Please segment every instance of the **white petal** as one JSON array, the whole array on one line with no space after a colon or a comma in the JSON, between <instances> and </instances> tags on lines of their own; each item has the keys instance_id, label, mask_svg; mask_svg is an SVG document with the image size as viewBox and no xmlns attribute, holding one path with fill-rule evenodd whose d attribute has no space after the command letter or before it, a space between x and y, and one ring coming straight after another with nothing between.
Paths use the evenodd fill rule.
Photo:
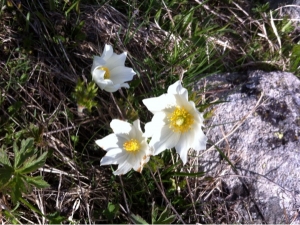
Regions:
<instances>
[{"instance_id":1,"label":"white petal","mask_svg":"<svg viewBox=\"0 0 300 225\"><path fill-rule=\"evenodd\" d=\"M117 162L115 158L115 157L104 156L101 160L100 163L101 166L105 165L116 164L117 164Z\"/></svg>"},{"instance_id":2,"label":"white petal","mask_svg":"<svg viewBox=\"0 0 300 225\"><path fill-rule=\"evenodd\" d=\"M192 101L188 101L188 92L184 92L184 94L182 95L175 95L176 97L176 104L179 106L184 108L189 111L192 110L196 110L195 105L196 104Z\"/></svg>"},{"instance_id":3,"label":"white petal","mask_svg":"<svg viewBox=\"0 0 300 225\"><path fill-rule=\"evenodd\" d=\"M119 84L123 83L127 81L131 81L136 73L134 72L132 68L121 66L120 66L113 68L110 72L110 78L115 84L119 83Z\"/></svg>"},{"instance_id":4,"label":"white petal","mask_svg":"<svg viewBox=\"0 0 300 225\"><path fill-rule=\"evenodd\" d=\"M121 153L111 156L110 156L107 154L101 159L100 164L101 166L106 165L114 164L118 164L124 161L125 158L126 160L127 155L121 152Z\"/></svg>"},{"instance_id":5,"label":"white petal","mask_svg":"<svg viewBox=\"0 0 300 225\"><path fill-rule=\"evenodd\" d=\"M201 128L201 124L199 124L194 127L194 129L195 135L192 146L191 147L195 150L199 151L200 150L205 150L206 148L206 144L208 139L203 132Z\"/></svg>"},{"instance_id":6,"label":"white petal","mask_svg":"<svg viewBox=\"0 0 300 225\"><path fill-rule=\"evenodd\" d=\"M186 99L187 101L188 99L188 94L187 89L186 89L181 85L181 81L180 80L178 81L173 84L169 86L168 90L168 94L171 94L176 95L176 94L180 95Z\"/></svg>"},{"instance_id":7,"label":"white petal","mask_svg":"<svg viewBox=\"0 0 300 225\"><path fill-rule=\"evenodd\" d=\"M180 157L183 162L183 164L186 164L187 160L188 151L192 146L194 137L192 137L194 136L188 133L190 132L185 132L187 133L182 133L180 138L178 142L175 147L176 151L180 156Z\"/></svg>"},{"instance_id":8,"label":"white petal","mask_svg":"<svg viewBox=\"0 0 300 225\"><path fill-rule=\"evenodd\" d=\"M105 44L105 46L101 57L106 61L108 61L111 57L113 54L113 47L110 45Z\"/></svg>"},{"instance_id":9,"label":"white petal","mask_svg":"<svg viewBox=\"0 0 300 225\"><path fill-rule=\"evenodd\" d=\"M142 100L144 104L147 108L150 111L154 114L165 109L173 106L176 104L176 100L174 95L162 94L164 95L162 95L158 97L149 98Z\"/></svg>"},{"instance_id":10,"label":"white petal","mask_svg":"<svg viewBox=\"0 0 300 225\"><path fill-rule=\"evenodd\" d=\"M105 156L115 156L121 153L122 153L123 155L124 151L119 145L118 147L112 148L110 148L109 152L108 150Z\"/></svg>"},{"instance_id":11,"label":"white petal","mask_svg":"<svg viewBox=\"0 0 300 225\"><path fill-rule=\"evenodd\" d=\"M121 85L120 87L120 84L115 84L117 85L112 84L110 85L104 86L106 87L102 89L108 92L116 92L119 88L120 90Z\"/></svg>"},{"instance_id":12,"label":"white petal","mask_svg":"<svg viewBox=\"0 0 300 225\"><path fill-rule=\"evenodd\" d=\"M199 128L204 127L204 120L203 113L200 113L196 108L195 110L195 116L194 114L195 119L200 126L201 127Z\"/></svg>"},{"instance_id":13,"label":"white petal","mask_svg":"<svg viewBox=\"0 0 300 225\"><path fill-rule=\"evenodd\" d=\"M118 141L118 139L116 135L114 134L109 134L109 135L101 139L97 140L96 139L96 144L102 148L103 149L107 151L107 149L115 147L118 147L117 143Z\"/></svg>"},{"instance_id":14,"label":"white petal","mask_svg":"<svg viewBox=\"0 0 300 225\"><path fill-rule=\"evenodd\" d=\"M123 163L119 165L117 170L112 173L115 175L121 175L125 174L131 170L132 168L131 164L129 164L125 159Z\"/></svg>"},{"instance_id":15,"label":"white petal","mask_svg":"<svg viewBox=\"0 0 300 225\"><path fill-rule=\"evenodd\" d=\"M103 81L104 80L104 76L105 72L104 70L98 69L98 67L96 67L92 72L92 76L94 81L99 82Z\"/></svg>"},{"instance_id":16,"label":"white petal","mask_svg":"<svg viewBox=\"0 0 300 225\"><path fill-rule=\"evenodd\" d=\"M140 120L138 119L133 122L132 130L130 132L129 136L132 138L134 138L140 141L143 139L142 135L143 135L140 125Z\"/></svg>"},{"instance_id":17,"label":"white petal","mask_svg":"<svg viewBox=\"0 0 300 225\"><path fill-rule=\"evenodd\" d=\"M98 56L94 56L93 60L93 64L91 69L91 73L93 72L96 67L102 66L106 64L106 62L103 58Z\"/></svg>"},{"instance_id":18,"label":"white petal","mask_svg":"<svg viewBox=\"0 0 300 225\"><path fill-rule=\"evenodd\" d=\"M109 86L113 85L112 81L108 79L104 79L104 77L105 71L101 70L99 70L95 69L92 74L93 79L96 83L102 90L106 88L108 86Z\"/></svg>"},{"instance_id":19,"label":"white petal","mask_svg":"<svg viewBox=\"0 0 300 225\"><path fill-rule=\"evenodd\" d=\"M151 146L153 146L154 150L154 155L156 155L167 149L172 148L176 145L180 137L180 133L178 132L174 132L170 129L168 125L166 125L161 128L160 132L154 133L154 134L149 144Z\"/></svg>"},{"instance_id":20,"label":"white petal","mask_svg":"<svg viewBox=\"0 0 300 225\"><path fill-rule=\"evenodd\" d=\"M155 131L157 128L155 125L155 123L151 122L149 122L145 124L145 131L143 135L144 137L148 137L148 138L153 136Z\"/></svg>"},{"instance_id":21,"label":"white petal","mask_svg":"<svg viewBox=\"0 0 300 225\"><path fill-rule=\"evenodd\" d=\"M138 163L140 163L138 162L142 159L139 157L138 158L139 154L139 153L136 154L132 153L128 153L128 156L126 161L132 166L132 168Z\"/></svg>"},{"instance_id":22,"label":"white petal","mask_svg":"<svg viewBox=\"0 0 300 225\"><path fill-rule=\"evenodd\" d=\"M120 87L129 88L130 86L126 83L122 83L124 84L120 84Z\"/></svg>"},{"instance_id":23,"label":"white petal","mask_svg":"<svg viewBox=\"0 0 300 225\"><path fill-rule=\"evenodd\" d=\"M137 162L133 167L134 170L140 172L142 171L143 167L149 160L150 156L148 155L143 155L142 158L141 156Z\"/></svg>"},{"instance_id":24,"label":"white petal","mask_svg":"<svg viewBox=\"0 0 300 225\"><path fill-rule=\"evenodd\" d=\"M127 52L125 52L119 55L114 53L113 53L109 59L107 60L106 67L109 67L107 68L112 69L116 67L122 66L124 67L125 62L127 54Z\"/></svg>"},{"instance_id":25,"label":"white petal","mask_svg":"<svg viewBox=\"0 0 300 225\"><path fill-rule=\"evenodd\" d=\"M124 84L114 84L106 85L103 89L108 92L115 92L119 89L123 87L125 88L129 88L130 86L126 83L122 83Z\"/></svg>"},{"instance_id":26,"label":"white petal","mask_svg":"<svg viewBox=\"0 0 300 225\"><path fill-rule=\"evenodd\" d=\"M110 124L110 127L113 129L114 133L119 134L129 134L130 130L132 129L132 125L130 123L117 119L113 119Z\"/></svg>"},{"instance_id":27,"label":"white petal","mask_svg":"<svg viewBox=\"0 0 300 225\"><path fill-rule=\"evenodd\" d=\"M132 124L135 129L141 132L142 132L141 125L140 126L140 121L141 120L137 119L135 121L134 120Z\"/></svg>"},{"instance_id":28,"label":"white petal","mask_svg":"<svg viewBox=\"0 0 300 225\"><path fill-rule=\"evenodd\" d=\"M105 82L99 83L101 82L96 82L97 85L99 85L97 86L101 88L101 90L105 90L107 86L111 85L107 83L109 82Z\"/></svg>"},{"instance_id":29,"label":"white petal","mask_svg":"<svg viewBox=\"0 0 300 225\"><path fill-rule=\"evenodd\" d=\"M166 115L162 110L161 112L155 113L152 119L152 121L145 124L145 133L142 135L145 137L151 137L155 134L153 133L157 133L157 131L162 129L162 128L165 124Z\"/></svg>"}]
</instances>

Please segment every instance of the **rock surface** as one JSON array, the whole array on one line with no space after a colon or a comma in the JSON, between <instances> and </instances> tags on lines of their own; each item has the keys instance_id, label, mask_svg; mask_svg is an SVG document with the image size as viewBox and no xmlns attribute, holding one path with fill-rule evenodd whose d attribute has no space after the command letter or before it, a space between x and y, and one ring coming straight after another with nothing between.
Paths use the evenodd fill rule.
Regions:
<instances>
[{"instance_id":1,"label":"rock surface","mask_svg":"<svg viewBox=\"0 0 300 225\"><path fill-rule=\"evenodd\" d=\"M199 162L202 171L209 175L219 178L228 191L225 200L236 213L236 222L243 223L300 223L300 80L291 73L277 72L266 73L261 71L257 71L244 74L214 75L198 83L195 88L205 86L205 92L211 94L208 98L228 101L214 106L214 116L208 122L206 126L206 133L208 137L226 157L222 156L214 145L200 157ZM226 161L227 156L235 169Z\"/></svg>"},{"instance_id":2,"label":"rock surface","mask_svg":"<svg viewBox=\"0 0 300 225\"><path fill-rule=\"evenodd\" d=\"M270 6L271 9L274 10L278 9L280 14L284 15L288 15L289 17L297 22L300 22L300 0L267 0L264 2L269 2Z\"/></svg>"}]
</instances>

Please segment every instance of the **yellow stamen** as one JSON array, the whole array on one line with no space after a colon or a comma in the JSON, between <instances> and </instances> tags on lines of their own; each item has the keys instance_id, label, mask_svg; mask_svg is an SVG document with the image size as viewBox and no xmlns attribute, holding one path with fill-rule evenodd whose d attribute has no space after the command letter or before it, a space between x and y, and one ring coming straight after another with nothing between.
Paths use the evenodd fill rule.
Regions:
<instances>
[{"instance_id":1,"label":"yellow stamen","mask_svg":"<svg viewBox=\"0 0 300 225\"><path fill-rule=\"evenodd\" d=\"M105 71L104 78L105 79L109 79L110 77L110 70L106 67L99 67L98 70L102 70Z\"/></svg>"},{"instance_id":2,"label":"yellow stamen","mask_svg":"<svg viewBox=\"0 0 300 225\"><path fill-rule=\"evenodd\" d=\"M126 151L131 152L135 152L139 150L140 150L140 146L139 142L135 139L130 139L130 140L125 142L123 145L123 147Z\"/></svg>"},{"instance_id":3,"label":"yellow stamen","mask_svg":"<svg viewBox=\"0 0 300 225\"><path fill-rule=\"evenodd\" d=\"M173 131L174 132L179 132L183 133L189 130L193 124L194 123L194 119L192 115L185 109L178 106L168 118L170 122L170 127Z\"/></svg>"}]
</instances>

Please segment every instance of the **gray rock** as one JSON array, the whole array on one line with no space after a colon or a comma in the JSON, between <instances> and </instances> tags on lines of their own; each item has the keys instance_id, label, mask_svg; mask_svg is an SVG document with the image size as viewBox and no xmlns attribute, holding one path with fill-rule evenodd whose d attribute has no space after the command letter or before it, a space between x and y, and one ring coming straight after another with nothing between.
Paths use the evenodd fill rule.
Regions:
<instances>
[{"instance_id":1,"label":"gray rock","mask_svg":"<svg viewBox=\"0 0 300 225\"><path fill-rule=\"evenodd\" d=\"M271 8L274 9L275 9L282 6L287 5L299 5L300 3L300 1L298 0L266 0L263 2L269 2Z\"/></svg>"},{"instance_id":2,"label":"gray rock","mask_svg":"<svg viewBox=\"0 0 300 225\"><path fill-rule=\"evenodd\" d=\"M268 73L260 71L256 71L245 74L236 73L225 75L215 75L199 82L195 88L203 87L211 100L216 99L228 101L214 106L214 115L208 122L206 126L206 133L208 137L214 144L209 150L205 151L199 161L200 169L213 177L217 177L228 190L228 194L225 199L236 213L238 219L234 222L251 223L259 223L263 222L270 223L300 223L300 80L291 73L275 72ZM230 165L226 159L219 153L218 148L228 158L235 168Z\"/></svg>"},{"instance_id":3,"label":"gray rock","mask_svg":"<svg viewBox=\"0 0 300 225\"><path fill-rule=\"evenodd\" d=\"M297 21L300 22L300 0L267 0L264 2L269 2L270 6L270 8L274 10L279 9L279 13L280 13L283 15L288 15L291 19L295 20L299 20Z\"/></svg>"}]
</instances>

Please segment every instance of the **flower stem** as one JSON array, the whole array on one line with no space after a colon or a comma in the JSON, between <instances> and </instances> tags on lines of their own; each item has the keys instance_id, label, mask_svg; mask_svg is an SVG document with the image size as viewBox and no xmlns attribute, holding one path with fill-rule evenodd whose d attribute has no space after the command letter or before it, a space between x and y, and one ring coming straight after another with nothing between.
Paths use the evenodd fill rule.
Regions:
<instances>
[{"instance_id":1,"label":"flower stem","mask_svg":"<svg viewBox=\"0 0 300 225\"><path fill-rule=\"evenodd\" d=\"M166 196L164 191L163 188L161 179L159 171L158 172L159 177L161 185L160 186L156 180L151 168L148 165L148 167L156 185L160 191L163 197L170 207L182 224L186 224L185 223L182 218L173 206Z\"/></svg>"}]
</instances>

